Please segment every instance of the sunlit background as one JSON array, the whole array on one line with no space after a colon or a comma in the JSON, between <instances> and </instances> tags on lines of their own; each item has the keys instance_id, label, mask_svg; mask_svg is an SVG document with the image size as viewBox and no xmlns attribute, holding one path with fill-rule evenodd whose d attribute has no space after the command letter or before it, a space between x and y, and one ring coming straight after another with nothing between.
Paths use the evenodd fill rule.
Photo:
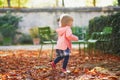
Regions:
<instances>
[{"instance_id":1,"label":"sunlit background","mask_svg":"<svg viewBox=\"0 0 120 80\"><path fill-rule=\"evenodd\" d=\"M93 6L100 7L111 6L115 6L117 4L117 0L0 0L0 7L3 8L9 7L16 8L41 8L45 7L43 8L50 7L54 8L55 6L55 8L58 7L95 7Z\"/></svg>"}]
</instances>

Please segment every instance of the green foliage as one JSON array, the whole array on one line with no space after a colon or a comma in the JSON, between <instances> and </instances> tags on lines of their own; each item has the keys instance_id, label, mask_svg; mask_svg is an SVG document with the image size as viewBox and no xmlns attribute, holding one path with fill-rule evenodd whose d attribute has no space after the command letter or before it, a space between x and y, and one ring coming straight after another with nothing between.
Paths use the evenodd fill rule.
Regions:
<instances>
[{"instance_id":1,"label":"green foliage","mask_svg":"<svg viewBox=\"0 0 120 80\"><path fill-rule=\"evenodd\" d=\"M21 21L21 17L18 17L13 15L9 12L8 11L5 15L1 16L0 17L0 33L2 34L3 38L9 37L13 39L14 39L15 36L17 32L18 26L19 21Z\"/></svg>"},{"instance_id":2,"label":"green foliage","mask_svg":"<svg viewBox=\"0 0 120 80\"><path fill-rule=\"evenodd\" d=\"M19 38L18 43L21 44L33 44L33 42L31 36L27 34L21 34L23 35Z\"/></svg>"},{"instance_id":3,"label":"green foliage","mask_svg":"<svg viewBox=\"0 0 120 80\"><path fill-rule=\"evenodd\" d=\"M70 29L72 29L72 33L77 36L80 38L78 39L83 39L83 37L82 32L83 34L82 29L80 26L74 26Z\"/></svg>"},{"instance_id":4,"label":"green foliage","mask_svg":"<svg viewBox=\"0 0 120 80\"><path fill-rule=\"evenodd\" d=\"M3 2L4 1L0 0L0 6L2 6Z\"/></svg>"},{"instance_id":5,"label":"green foliage","mask_svg":"<svg viewBox=\"0 0 120 80\"><path fill-rule=\"evenodd\" d=\"M26 5L28 3L29 0L10 0L10 2L9 2L10 4L8 4L8 2L7 2L8 0L0 0L0 7L14 7L14 8L26 7ZM8 6L9 5L9 6Z\"/></svg>"},{"instance_id":6,"label":"green foliage","mask_svg":"<svg viewBox=\"0 0 120 80\"><path fill-rule=\"evenodd\" d=\"M32 38L39 38L39 36L38 27L34 27L30 29L29 32Z\"/></svg>"},{"instance_id":7,"label":"green foliage","mask_svg":"<svg viewBox=\"0 0 120 80\"><path fill-rule=\"evenodd\" d=\"M89 23L89 33L91 34L93 32L101 32L104 28L104 27L108 26L106 27L112 27L112 33L110 39L111 37L110 41L111 40L108 45L104 46L107 47L108 47L108 53L110 51L112 53L120 54L120 37L119 39L120 33L120 12L116 13L111 15L105 16L96 17L90 20ZM99 45L100 47L100 44Z\"/></svg>"},{"instance_id":8,"label":"green foliage","mask_svg":"<svg viewBox=\"0 0 120 80\"><path fill-rule=\"evenodd\" d=\"M116 0L118 1L118 6L120 6L120 0Z\"/></svg>"}]
</instances>

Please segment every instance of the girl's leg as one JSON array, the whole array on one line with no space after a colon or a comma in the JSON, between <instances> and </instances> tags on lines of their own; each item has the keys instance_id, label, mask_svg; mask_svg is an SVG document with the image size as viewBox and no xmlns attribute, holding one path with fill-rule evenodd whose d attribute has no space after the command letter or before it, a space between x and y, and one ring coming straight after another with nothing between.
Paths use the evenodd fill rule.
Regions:
<instances>
[{"instance_id":1,"label":"girl's leg","mask_svg":"<svg viewBox=\"0 0 120 80\"><path fill-rule=\"evenodd\" d=\"M57 58L54 60L54 64L56 64L65 57L61 56L63 54L63 50L56 49Z\"/></svg>"},{"instance_id":2,"label":"girl's leg","mask_svg":"<svg viewBox=\"0 0 120 80\"><path fill-rule=\"evenodd\" d=\"M65 57L57 57L51 64L53 69L56 69L56 65L59 61L63 59Z\"/></svg>"},{"instance_id":3,"label":"girl's leg","mask_svg":"<svg viewBox=\"0 0 120 80\"><path fill-rule=\"evenodd\" d=\"M63 55L63 50L56 49L56 54L57 58L51 63L53 69L57 68L56 67L56 64L65 57L61 55Z\"/></svg>"},{"instance_id":4,"label":"girl's leg","mask_svg":"<svg viewBox=\"0 0 120 80\"><path fill-rule=\"evenodd\" d=\"M69 57L69 55L66 55L65 58L64 56L63 67L61 68L66 69L68 63Z\"/></svg>"},{"instance_id":5,"label":"girl's leg","mask_svg":"<svg viewBox=\"0 0 120 80\"><path fill-rule=\"evenodd\" d=\"M54 61L55 65L56 64L65 57L58 56L60 57L57 57Z\"/></svg>"}]
</instances>

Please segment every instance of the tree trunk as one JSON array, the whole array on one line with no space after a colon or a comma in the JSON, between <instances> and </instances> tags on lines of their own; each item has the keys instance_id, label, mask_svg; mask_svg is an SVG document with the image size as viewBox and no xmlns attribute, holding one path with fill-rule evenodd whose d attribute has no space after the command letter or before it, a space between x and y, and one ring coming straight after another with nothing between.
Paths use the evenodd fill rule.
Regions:
<instances>
[{"instance_id":1,"label":"tree trunk","mask_svg":"<svg viewBox=\"0 0 120 80\"><path fill-rule=\"evenodd\" d=\"M7 0L8 5L9 9L11 6L11 2L10 4L11 0Z\"/></svg>"},{"instance_id":2,"label":"tree trunk","mask_svg":"<svg viewBox=\"0 0 120 80\"><path fill-rule=\"evenodd\" d=\"M96 0L93 0L93 5L95 8L96 4Z\"/></svg>"},{"instance_id":3,"label":"tree trunk","mask_svg":"<svg viewBox=\"0 0 120 80\"><path fill-rule=\"evenodd\" d=\"M120 0L118 0L118 6L120 6Z\"/></svg>"},{"instance_id":4,"label":"tree trunk","mask_svg":"<svg viewBox=\"0 0 120 80\"><path fill-rule=\"evenodd\" d=\"M62 4L63 8L65 5L64 4L64 0L62 0Z\"/></svg>"},{"instance_id":5,"label":"tree trunk","mask_svg":"<svg viewBox=\"0 0 120 80\"><path fill-rule=\"evenodd\" d=\"M18 8L20 8L20 0L18 0Z\"/></svg>"},{"instance_id":6,"label":"tree trunk","mask_svg":"<svg viewBox=\"0 0 120 80\"><path fill-rule=\"evenodd\" d=\"M56 0L56 7L58 7L58 0Z\"/></svg>"}]
</instances>

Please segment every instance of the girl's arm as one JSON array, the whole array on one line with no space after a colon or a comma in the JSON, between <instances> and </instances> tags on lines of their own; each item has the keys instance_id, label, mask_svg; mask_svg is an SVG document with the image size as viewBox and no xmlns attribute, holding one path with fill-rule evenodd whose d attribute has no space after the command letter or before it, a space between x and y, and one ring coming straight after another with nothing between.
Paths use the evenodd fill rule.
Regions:
<instances>
[{"instance_id":1,"label":"girl's arm","mask_svg":"<svg viewBox=\"0 0 120 80\"><path fill-rule=\"evenodd\" d=\"M78 41L78 37L72 34L72 31L69 27L66 32L66 38L69 40L74 41Z\"/></svg>"}]
</instances>

